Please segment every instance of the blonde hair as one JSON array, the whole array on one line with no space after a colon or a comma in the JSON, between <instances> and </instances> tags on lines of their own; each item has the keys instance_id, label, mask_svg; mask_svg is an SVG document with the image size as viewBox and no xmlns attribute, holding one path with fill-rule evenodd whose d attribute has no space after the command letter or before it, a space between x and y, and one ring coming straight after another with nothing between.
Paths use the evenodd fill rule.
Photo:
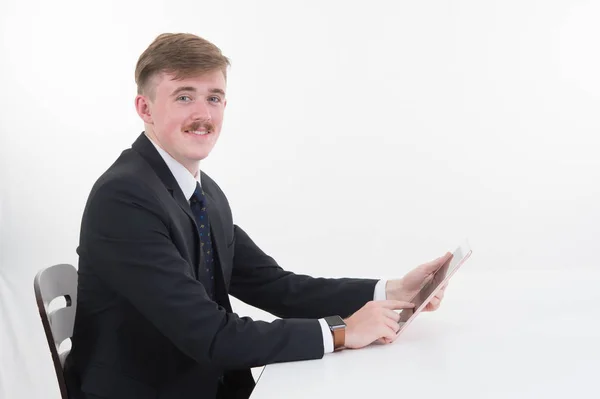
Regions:
<instances>
[{"instance_id":1,"label":"blonde hair","mask_svg":"<svg viewBox=\"0 0 600 399\"><path fill-rule=\"evenodd\" d=\"M135 78L138 94L147 94L154 97L154 87L150 87L152 78L161 73L173 74L176 79L183 79L199 75L217 70L221 70L227 79L227 67L231 65L229 59L223 55L220 49L212 43L195 35L187 33L165 33L158 36L140 56L135 69Z\"/></svg>"}]
</instances>

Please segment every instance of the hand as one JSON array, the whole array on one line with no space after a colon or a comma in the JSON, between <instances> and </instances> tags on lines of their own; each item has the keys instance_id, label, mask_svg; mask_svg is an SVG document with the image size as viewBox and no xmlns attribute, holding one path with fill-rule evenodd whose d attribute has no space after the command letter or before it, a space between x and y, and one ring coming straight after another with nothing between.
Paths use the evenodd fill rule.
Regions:
<instances>
[{"instance_id":1,"label":"hand","mask_svg":"<svg viewBox=\"0 0 600 399\"><path fill-rule=\"evenodd\" d=\"M423 287L432 279L435 272L445 263L451 259L452 254L448 252L444 255L427 263L421 265L409 272L401 279L388 281L386 285L386 298L392 300L411 301L420 290ZM435 311L440 307L447 285L446 283L435 295L422 311Z\"/></svg>"},{"instance_id":2,"label":"hand","mask_svg":"<svg viewBox=\"0 0 600 399\"><path fill-rule=\"evenodd\" d=\"M413 304L401 301L391 300L385 300L383 301L373 301L369 302L346 320L345 345L346 348L357 349L364 347L376 341L384 343L393 342L399 329L399 314L394 311L409 308L414 308Z\"/></svg>"}]
</instances>

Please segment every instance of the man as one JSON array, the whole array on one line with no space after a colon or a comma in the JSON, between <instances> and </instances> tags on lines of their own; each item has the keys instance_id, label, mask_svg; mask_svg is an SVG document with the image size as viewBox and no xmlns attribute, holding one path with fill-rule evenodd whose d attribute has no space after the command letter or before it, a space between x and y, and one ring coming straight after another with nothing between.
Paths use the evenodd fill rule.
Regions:
<instances>
[{"instance_id":1,"label":"man","mask_svg":"<svg viewBox=\"0 0 600 399\"><path fill-rule=\"evenodd\" d=\"M135 72L138 92L134 105L144 124L144 132L95 183L85 207L80 233L77 313L71 351L64 370L71 398L137 398L248 398L254 383L249 368L272 363L322 358L323 354L346 348L357 349L376 342L389 343L395 340L399 317L395 310L412 307L407 302L451 255L446 255L416 268L400 280L335 279L315 278L285 271L266 255L234 221L225 195L211 178L200 171L200 162L210 154L220 134L226 102L226 78L229 61L215 45L191 34L162 34L140 56ZM281 318L273 322L256 321L233 314L228 294ZM443 293L429 304L427 311L438 308Z\"/></svg>"}]
</instances>

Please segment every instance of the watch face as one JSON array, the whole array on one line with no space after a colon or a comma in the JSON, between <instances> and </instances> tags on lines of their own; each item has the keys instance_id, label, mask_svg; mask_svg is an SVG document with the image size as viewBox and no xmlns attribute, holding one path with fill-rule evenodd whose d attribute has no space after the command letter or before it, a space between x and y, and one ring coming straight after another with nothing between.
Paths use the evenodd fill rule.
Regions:
<instances>
[{"instance_id":1,"label":"watch face","mask_svg":"<svg viewBox=\"0 0 600 399\"><path fill-rule=\"evenodd\" d=\"M342 318L339 316L328 316L330 317L325 317L325 320L331 329L336 329L345 327L346 325Z\"/></svg>"}]
</instances>

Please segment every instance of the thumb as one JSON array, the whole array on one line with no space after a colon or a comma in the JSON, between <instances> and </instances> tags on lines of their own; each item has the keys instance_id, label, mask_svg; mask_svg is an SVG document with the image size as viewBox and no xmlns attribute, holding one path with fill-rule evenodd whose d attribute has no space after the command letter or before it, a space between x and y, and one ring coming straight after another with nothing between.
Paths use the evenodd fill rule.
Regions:
<instances>
[{"instance_id":1,"label":"thumb","mask_svg":"<svg viewBox=\"0 0 600 399\"><path fill-rule=\"evenodd\" d=\"M436 272L440 267L452 258L452 253L448 252L446 252L446 254L438 258L426 263L422 265L423 270L428 274Z\"/></svg>"}]
</instances>

